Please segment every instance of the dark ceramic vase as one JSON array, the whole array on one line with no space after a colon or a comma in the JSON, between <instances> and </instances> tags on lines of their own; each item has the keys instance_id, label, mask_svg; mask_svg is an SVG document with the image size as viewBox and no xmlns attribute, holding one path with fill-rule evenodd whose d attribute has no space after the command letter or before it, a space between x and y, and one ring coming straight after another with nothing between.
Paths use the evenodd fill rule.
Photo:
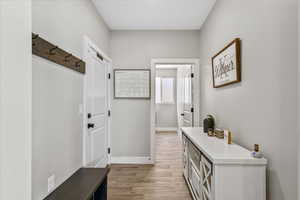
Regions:
<instances>
[{"instance_id":1,"label":"dark ceramic vase","mask_svg":"<svg viewBox=\"0 0 300 200\"><path fill-rule=\"evenodd\" d=\"M204 132L207 133L208 133L209 128L210 129L213 129L214 131L214 127L215 125L213 116L209 115L206 115L208 116L204 119L203 124Z\"/></svg>"}]
</instances>

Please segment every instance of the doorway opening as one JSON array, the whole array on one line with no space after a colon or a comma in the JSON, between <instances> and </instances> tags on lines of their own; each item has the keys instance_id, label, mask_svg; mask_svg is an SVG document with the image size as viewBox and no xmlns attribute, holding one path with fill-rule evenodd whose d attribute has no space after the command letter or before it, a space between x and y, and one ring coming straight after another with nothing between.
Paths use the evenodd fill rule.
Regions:
<instances>
[{"instance_id":1,"label":"doorway opening","mask_svg":"<svg viewBox=\"0 0 300 200\"><path fill-rule=\"evenodd\" d=\"M155 80L155 128L156 132L172 132L177 131L180 127L185 126L193 126L194 122L193 103L193 99L192 97L193 93L192 89L193 67L191 64L159 64L155 66L156 73Z\"/></svg>"},{"instance_id":2,"label":"doorway opening","mask_svg":"<svg viewBox=\"0 0 300 200\"><path fill-rule=\"evenodd\" d=\"M199 59L153 59L151 67L152 78L151 111L151 131L150 129L151 137L151 161L155 164L155 148L156 150L155 141L156 133L176 133L180 134L180 127L186 127L199 126L199 96L200 92L199 83Z\"/></svg>"}]
</instances>

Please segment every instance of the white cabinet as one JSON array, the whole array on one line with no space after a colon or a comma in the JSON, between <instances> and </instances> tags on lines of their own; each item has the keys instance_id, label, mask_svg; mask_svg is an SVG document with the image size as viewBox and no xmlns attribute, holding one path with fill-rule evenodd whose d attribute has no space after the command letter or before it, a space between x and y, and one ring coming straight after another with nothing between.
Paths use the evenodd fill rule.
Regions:
<instances>
[{"instance_id":1,"label":"white cabinet","mask_svg":"<svg viewBox=\"0 0 300 200\"><path fill-rule=\"evenodd\" d=\"M182 144L183 142L183 174L186 179L188 178L188 141L187 139L183 134L182 138L183 136Z\"/></svg>"},{"instance_id":2,"label":"white cabinet","mask_svg":"<svg viewBox=\"0 0 300 200\"><path fill-rule=\"evenodd\" d=\"M236 144L229 145L223 140L214 137L210 137L203 133L203 128L199 127L200 128L182 128L183 154L183 173L194 200L266 200L266 170L267 160L263 158L259 159L252 158L250 155L250 151Z\"/></svg>"}]
</instances>

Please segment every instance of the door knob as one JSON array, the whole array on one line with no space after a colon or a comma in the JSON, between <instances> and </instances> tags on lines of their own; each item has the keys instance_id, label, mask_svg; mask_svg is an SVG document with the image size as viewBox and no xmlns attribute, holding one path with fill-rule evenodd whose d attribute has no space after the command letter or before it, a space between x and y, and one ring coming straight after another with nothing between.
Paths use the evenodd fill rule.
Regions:
<instances>
[{"instance_id":1,"label":"door knob","mask_svg":"<svg viewBox=\"0 0 300 200\"><path fill-rule=\"evenodd\" d=\"M181 112L181 116L184 116L186 114L182 113Z\"/></svg>"},{"instance_id":2,"label":"door knob","mask_svg":"<svg viewBox=\"0 0 300 200\"><path fill-rule=\"evenodd\" d=\"M95 124L91 123L88 123L87 127L88 129L96 127L95 126Z\"/></svg>"}]
</instances>

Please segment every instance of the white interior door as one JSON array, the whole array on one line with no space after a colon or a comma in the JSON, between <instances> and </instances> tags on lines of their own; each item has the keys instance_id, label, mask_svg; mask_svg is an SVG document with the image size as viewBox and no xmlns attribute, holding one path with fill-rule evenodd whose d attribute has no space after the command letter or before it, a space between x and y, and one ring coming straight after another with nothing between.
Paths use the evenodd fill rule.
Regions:
<instances>
[{"instance_id":1,"label":"white interior door","mask_svg":"<svg viewBox=\"0 0 300 200\"><path fill-rule=\"evenodd\" d=\"M193 94L193 80L192 82L193 74L193 70L192 65L185 65L187 66L182 66L178 67L177 74L178 83L177 86L177 109L178 123L178 127L191 127L194 125Z\"/></svg>"},{"instance_id":2,"label":"white interior door","mask_svg":"<svg viewBox=\"0 0 300 200\"><path fill-rule=\"evenodd\" d=\"M86 57L87 57L86 64L86 73L85 82L86 86L85 90L86 96L85 104L86 110L86 120L85 127L86 131L85 144L85 165L91 167L105 167L108 163L108 127L109 97L108 66L110 65L98 57L96 52L92 49L88 49Z\"/></svg>"}]
</instances>

